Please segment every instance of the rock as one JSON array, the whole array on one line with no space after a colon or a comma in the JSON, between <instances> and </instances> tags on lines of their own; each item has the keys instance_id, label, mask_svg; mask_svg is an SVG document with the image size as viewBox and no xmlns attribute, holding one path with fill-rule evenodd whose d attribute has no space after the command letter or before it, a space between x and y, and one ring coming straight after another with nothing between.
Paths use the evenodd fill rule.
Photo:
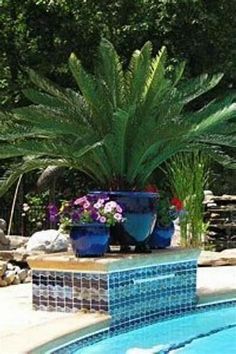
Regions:
<instances>
[{"instance_id":1,"label":"rock","mask_svg":"<svg viewBox=\"0 0 236 354\"><path fill-rule=\"evenodd\" d=\"M27 275L27 277L24 281L24 283L29 283L33 280L32 279L31 275Z\"/></svg>"},{"instance_id":2,"label":"rock","mask_svg":"<svg viewBox=\"0 0 236 354\"><path fill-rule=\"evenodd\" d=\"M208 205L206 206L211 208L212 207L216 207L217 205L217 204L213 202L209 202L206 204Z\"/></svg>"},{"instance_id":3,"label":"rock","mask_svg":"<svg viewBox=\"0 0 236 354\"><path fill-rule=\"evenodd\" d=\"M8 283L6 284L9 285L12 283L13 283L13 282L15 278L15 272L11 270L5 272L3 280L4 280Z\"/></svg>"},{"instance_id":4,"label":"rock","mask_svg":"<svg viewBox=\"0 0 236 354\"><path fill-rule=\"evenodd\" d=\"M16 275L17 274L21 271L21 268L18 266L14 266L14 269L13 269Z\"/></svg>"},{"instance_id":5,"label":"rock","mask_svg":"<svg viewBox=\"0 0 236 354\"><path fill-rule=\"evenodd\" d=\"M10 241L9 240L5 235L4 231L0 229L0 249L6 250L4 249L9 249L10 245Z\"/></svg>"},{"instance_id":6,"label":"rock","mask_svg":"<svg viewBox=\"0 0 236 354\"><path fill-rule=\"evenodd\" d=\"M209 190L204 190L204 196L213 196L213 192Z\"/></svg>"},{"instance_id":7,"label":"rock","mask_svg":"<svg viewBox=\"0 0 236 354\"><path fill-rule=\"evenodd\" d=\"M4 219L0 219L0 229L4 231L6 231L7 225L6 221Z\"/></svg>"},{"instance_id":8,"label":"rock","mask_svg":"<svg viewBox=\"0 0 236 354\"><path fill-rule=\"evenodd\" d=\"M4 219L0 219L0 249L6 250L4 249L9 249L10 243L9 239L5 236L6 224L5 220Z\"/></svg>"},{"instance_id":9,"label":"rock","mask_svg":"<svg viewBox=\"0 0 236 354\"><path fill-rule=\"evenodd\" d=\"M14 251L10 250L0 250L0 259L4 261L6 261L13 260L14 258Z\"/></svg>"},{"instance_id":10,"label":"rock","mask_svg":"<svg viewBox=\"0 0 236 354\"><path fill-rule=\"evenodd\" d=\"M223 261L227 264L234 265L236 265L236 248L232 249L228 249L221 252L220 253L222 261Z\"/></svg>"},{"instance_id":11,"label":"rock","mask_svg":"<svg viewBox=\"0 0 236 354\"><path fill-rule=\"evenodd\" d=\"M221 252L202 251L198 260L198 265L201 266L217 266L232 265L236 265L236 249L229 249Z\"/></svg>"},{"instance_id":12,"label":"rock","mask_svg":"<svg viewBox=\"0 0 236 354\"><path fill-rule=\"evenodd\" d=\"M25 248L20 248L16 250L4 250L6 251L0 250L0 260L9 261L26 262L26 260L30 253L26 252Z\"/></svg>"},{"instance_id":13,"label":"rock","mask_svg":"<svg viewBox=\"0 0 236 354\"><path fill-rule=\"evenodd\" d=\"M202 251L198 260L198 265L202 266L206 266L213 265L214 263L218 258L217 252L207 251Z\"/></svg>"},{"instance_id":14,"label":"rock","mask_svg":"<svg viewBox=\"0 0 236 354\"><path fill-rule=\"evenodd\" d=\"M8 285L6 280L4 280L0 278L0 287L3 287Z\"/></svg>"},{"instance_id":15,"label":"rock","mask_svg":"<svg viewBox=\"0 0 236 354\"><path fill-rule=\"evenodd\" d=\"M12 283L13 285L17 285L21 283L21 282L20 278L18 274L16 274L14 279Z\"/></svg>"},{"instance_id":16,"label":"rock","mask_svg":"<svg viewBox=\"0 0 236 354\"><path fill-rule=\"evenodd\" d=\"M18 262L26 262L27 258L29 255L29 254L24 247L21 247L14 251L13 255L13 259Z\"/></svg>"},{"instance_id":17,"label":"rock","mask_svg":"<svg viewBox=\"0 0 236 354\"><path fill-rule=\"evenodd\" d=\"M16 249L25 245L29 239L28 237L13 235L9 235L11 236L7 236L5 237L9 240L10 244L10 249Z\"/></svg>"},{"instance_id":18,"label":"rock","mask_svg":"<svg viewBox=\"0 0 236 354\"><path fill-rule=\"evenodd\" d=\"M0 277L4 275L4 274L7 269L7 262L3 261L0 261Z\"/></svg>"},{"instance_id":19,"label":"rock","mask_svg":"<svg viewBox=\"0 0 236 354\"><path fill-rule=\"evenodd\" d=\"M22 269L18 272L17 276L19 277L20 281L20 282L24 282L25 278L26 279L28 274L27 269Z\"/></svg>"},{"instance_id":20,"label":"rock","mask_svg":"<svg viewBox=\"0 0 236 354\"><path fill-rule=\"evenodd\" d=\"M37 232L32 235L27 244L26 249L27 252L42 251L46 251L44 252L50 253L62 251L66 251L68 247L69 243L69 239L68 239L67 235L61 234L60 231L59 231L51 229L50 230L40 231Z\"/></svg>"},{"instance_id":21,"label":"rock","mask_svg":"<svg viewBox=\"0 0 236 354\"><path fill-rule=\"evenodd\" d=\"M14 268L14 265L9 262L7 264L7 270L14 270L15 266Z\"/></svg>"}]
</instances>

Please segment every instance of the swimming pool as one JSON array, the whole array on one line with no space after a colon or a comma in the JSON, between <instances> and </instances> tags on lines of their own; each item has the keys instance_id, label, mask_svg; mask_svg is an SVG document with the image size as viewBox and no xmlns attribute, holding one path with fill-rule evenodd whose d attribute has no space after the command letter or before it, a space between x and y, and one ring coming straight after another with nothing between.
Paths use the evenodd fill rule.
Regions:
<instances>
[{"instance_id":1,"label":"swimming pool","mask_svg":"<svg viewBox=\"0 0 236 354\"><path fill-rule=\"evenodd\" d=\"M70 351L66 351L63 353L84 354L104 354L108 353L113 354L179 354L236 354L236 306L231 307L200 312L169 320L164 321L123 334L115 336L81 349Z\"/></svg>"}]
</instances>

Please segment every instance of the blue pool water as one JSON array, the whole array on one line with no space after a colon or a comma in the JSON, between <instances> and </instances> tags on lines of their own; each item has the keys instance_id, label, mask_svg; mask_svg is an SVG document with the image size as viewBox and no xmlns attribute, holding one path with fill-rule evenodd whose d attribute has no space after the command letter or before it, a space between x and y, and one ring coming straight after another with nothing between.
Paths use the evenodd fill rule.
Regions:
<instances>
[{"instance_id":1,"label":"blue pool water","mask_svg":"<svg viewBox=\"0 0 236 354\"><path fill-rule=\"evenodd\" d=\"M230 307L221 309L204 311L182 317L161 322L139 329L106 339L102 341L85 348L77 350L75 354L169 354L236 354L236 307Z\"/></svg>"}]
</instances>

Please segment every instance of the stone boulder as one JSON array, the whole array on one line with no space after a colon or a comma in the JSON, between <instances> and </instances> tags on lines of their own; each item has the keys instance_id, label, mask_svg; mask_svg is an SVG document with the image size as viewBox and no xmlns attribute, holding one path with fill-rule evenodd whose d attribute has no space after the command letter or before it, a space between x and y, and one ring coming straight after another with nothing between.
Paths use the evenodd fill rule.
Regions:
<instances>
[{"instance_id":1,"label":"stone boulder","mask_svg":"<svg viewBox=\"0 0 236 354\"><path fill-rule=\"evenodd\" d=\"M6 237L5 233L6 227L6 223L4 219L0 219L0 248L1 250L5 250L9 249L10 245L10 240Z\"/></svg>"},{"instance_id":2,"label":"stone boulder","mask_svg":"<svg viewBox=\"0 0 236 354\"><path fill-rule=\"evenodd\" d=\"M7 262L3 261L0 261L0 277L4 274L7 269Z\"/></svg>"},{"instance_id":3,"label":"stone boulder","mask_svg":"<svg viewBox=\"0 0 236 354\"><path fill-rule=\"evenodd\" d=\"M236 248L232 249L227 249L223 251L220 252L221 257L222 261L223 261L227 264L232 265L236 265Z\"/></svg>"},{"instance_id":4,"label":"stone boulder","mask_svg":"<svg viewBox=\"0 0 236 354\"><path fill-rule=\"evenodd\" d=\"M5 233L7 226L7 224L5 220L4 219L0 219L0 229L4 231Z\"/></svg>"},{"instance_id":5,"label":"stone boulder","mask_svg":"<svg viewBox=\"0 0 236 354\"><path fill-rule=\"evenodd\" d=\"M7 286L8 285L12 284L15 278L15 272L12 270L7 270L4 275L3 280L4 280L7 282Z\"/></svg>"},{"instance_id":6,"label":"stone boulder","mask_svg":"<svg viewBox=\"0 0 236 354\"><path fill-rule=\"evenodd\" d=\"M202 251L198 260L198 265L201 266L217 266L232 265L236 265L236 249L229 249L219 252L206 251Z\"/></svg>"},{"instance_id":7,"label":"stone boulder","mask_svg":"<svg viewBox=\"0 0 236 354\"><path fill-rule=\"evenodd\" d=\"M22 247L28 242L29 238L24 236L12 235L8 236L5 237L9 240L10 245L10 249L19 249L17 248Z\"/></svg>"},{"instance_id":8,"label":"stone boulder","mask_svg":"<svg viewBox=\"0 0 236 354\"><path fill-rule=\"evenodd\" d=\"M66 251L68 248L69 243L69 239L67 235L63 234L59 231L58 230L48 229L50 230L39 231L35 233L32 235L27 243L26 247L26 251L30 253L30 252L39 251L43 251L47 253L51 253L55 252Z\"/></svg>"}]
</instances>

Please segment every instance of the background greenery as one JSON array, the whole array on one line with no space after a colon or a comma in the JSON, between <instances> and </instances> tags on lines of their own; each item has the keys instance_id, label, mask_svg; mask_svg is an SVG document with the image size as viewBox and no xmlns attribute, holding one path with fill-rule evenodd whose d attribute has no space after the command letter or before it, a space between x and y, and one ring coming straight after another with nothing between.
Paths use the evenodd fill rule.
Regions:
<instances>
[{"instance_id":1,"label":"background greenery","mask_svg":"<svg viewBox=\"0 0 236 354\"><path fill-rule=\"evenodd\" d=\"M95 51L102 35L112 41L125 62L133 50L142 46L145 41L152 40L155 54L165 44L168 48L169 56L181 60L187 60L187 76L192 77L203 72L211 73L224 71L225 75L223 79L216 89L212 91L212 95L220 95L224 93L230 88L236 88L236 1L222 0L116 0L0 0L0 105L6 108L10 108L24 105L28 103L22 93L22 89L30 86L28 77L24 71L24 67L29 67L43 74L64 87L74 87L75 83L70 75L67 63L69 55L73 51L81 58L84 65L90 70L92 70ZM215 193L235 193L236 182L235 173L224 171L224 178L222 179L222 166L217 166L212 173L214 178L212 188ZM29 175L22 188L21 195L28 191L34 184L37 177ZM0 202L5 206L10 199L9 194ZM68 173L69 186L76 176ZM80 179L74 185L77 190L80 186ZM5 168L1 162L2 171Z\"/></svg>"},{"instance_id":2,"label":"background greenery","mask_svg":"<svg viewBox=\"0 0 236 354\"><path fill-rule=\"evenodd\" d=\"M74 51L88 68L92 68L95 51L102 35L112 42L125 61L130 55L134 49L139 48L149 39L153 44L156 53L163 45L167 46L170 57L187 61L188 75L193 76L203 72L218 72L224 70L225 78L218 90L223 92L230 87L236 87L236 63L235 59L236 49L236 2L227 0L137 0L133 1L123 0L23 0L0 0L0 22L1 26L0 39L1 46L0 69L1 103L8 107L13 105L25 103L21 91L28 83L22 67L28 66L55 80L60 84L67 87L73 85L69 74L67 62L69 54Z\"/></svg>"}]
</instances>

